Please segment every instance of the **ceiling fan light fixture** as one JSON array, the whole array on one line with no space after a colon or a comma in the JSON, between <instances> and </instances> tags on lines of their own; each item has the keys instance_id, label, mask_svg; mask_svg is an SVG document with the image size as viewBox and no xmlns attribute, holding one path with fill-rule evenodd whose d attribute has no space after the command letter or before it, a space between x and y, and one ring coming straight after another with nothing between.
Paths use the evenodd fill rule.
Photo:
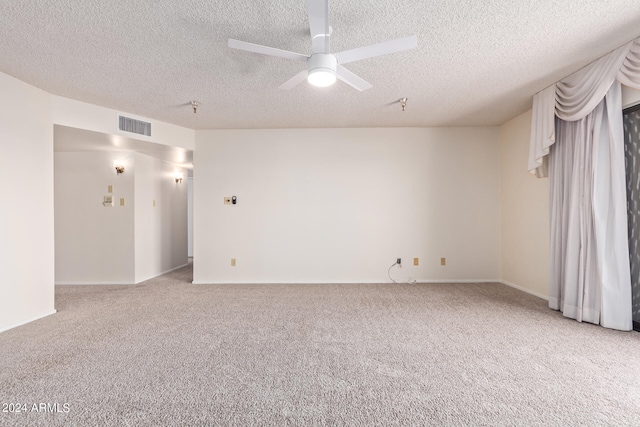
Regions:
<instances>
[{"instance_id":1,"label":"ceiling fan light fixture","mask_svg":"<svg viewBox=\"0 0 640 427\"><path fill-rule=\"evenodd\" d=\"M329 54L317 53L310 56L308 60L309 69L307 78L310 84L319 87L326 87L335 83L336 79L337 60L334 55Z\"/></svg>"},{"instance_id":2,"label":"ceiling fan light fixture","mask_svg":"<svg viewBox=\"0 0 640 427\"><path fill-rule=\"evenodd\" d=\"M321 69L309 70L308 79L309 83L317 87L327 87L332 85L335 83L336 79L335 73L331 72L331 70Z\"/></svg>"}]
</instances>

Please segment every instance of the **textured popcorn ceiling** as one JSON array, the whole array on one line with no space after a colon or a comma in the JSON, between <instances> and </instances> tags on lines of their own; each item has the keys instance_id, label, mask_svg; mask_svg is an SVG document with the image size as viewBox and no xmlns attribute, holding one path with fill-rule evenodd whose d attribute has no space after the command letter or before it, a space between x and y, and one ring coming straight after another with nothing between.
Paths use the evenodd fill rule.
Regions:
<instances>
[{"instance_id":1,"label":"textured popcorn ceiling","mask_svg":"<svg viewBox=\"0 0 640 427\"><path fill-rule=\"evenodd\" d=\"M418 49L347 64L347 68L372 84L373 88L360 93L340 81L330 88L313 88L306 82L287 92L277 87L304 68L303 63L228 49L228 37L307 54L311 52L304 0L158 0L152 1L102 0L0 1L0 71L52 93L137 115L197 129L235 128L497 125L531 108L531 95L628 41L640 36L640 2L636 0L431 0L392 1L388 0L331 0L330 13L332 51L336 52L413 34L418 36ZM201 102L197 114L191 113L190 100ZM403 97L409 98L405 113L397 101Z\"/></svg>"}]
</instances>

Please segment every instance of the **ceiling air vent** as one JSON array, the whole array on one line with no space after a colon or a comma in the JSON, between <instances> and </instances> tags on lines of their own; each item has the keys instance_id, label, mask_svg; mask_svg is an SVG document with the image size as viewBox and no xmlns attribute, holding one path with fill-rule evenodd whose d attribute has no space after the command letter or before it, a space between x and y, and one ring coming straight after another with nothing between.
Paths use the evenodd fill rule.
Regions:
<instances>
[{"instance_id":1,"label":"ceiling air vent","mask_svg":"<svg viewBox=\"0 0 640 427\"><path fill-rule=\"evenodd\" d=\"M119 116L119 130L134 133L141 135L151 136L151 123L142 121L127 117L123 116Z\"/></svg>"}]
</instances>

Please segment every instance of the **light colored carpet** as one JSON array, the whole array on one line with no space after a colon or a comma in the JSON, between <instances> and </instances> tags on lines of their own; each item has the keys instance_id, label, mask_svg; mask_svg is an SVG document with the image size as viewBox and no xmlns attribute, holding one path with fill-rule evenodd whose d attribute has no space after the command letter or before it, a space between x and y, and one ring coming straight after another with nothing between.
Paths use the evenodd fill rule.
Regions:
<instances>
[{"instance_id":1,"label":"light colored carpet","mask_svg":"<svg viewBox=\"0 0 640 427\"><path fill-rule=\"evenodd\" d=\"M359 426L467 425L548 425L567 426L640 425L640 333L614 331L570 320L547 308L545 301L499 284L456 284L190 285L191 271L190 266L136 286L58 286L55 293L58 314L0 334L0 404L27 404L28 413L0 413L0 426L77 425L182 425L293 426L316 425ZM58 404L58 412L31 412L33 403Z\"/></svg>"}]
</instances>

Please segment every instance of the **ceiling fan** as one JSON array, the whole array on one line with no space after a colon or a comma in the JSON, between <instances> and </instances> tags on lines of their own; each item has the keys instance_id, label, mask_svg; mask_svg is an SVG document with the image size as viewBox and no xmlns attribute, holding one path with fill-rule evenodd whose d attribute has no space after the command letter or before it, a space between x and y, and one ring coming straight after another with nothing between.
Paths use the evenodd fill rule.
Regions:
<instances>
[{"instance_id":1,"label":"ceiling fan","mask_svg":"<svg viewBox=\"0 0 640 427\"><path fill-rule=\"evenodd\" d=\"M289 90L306 79L313 85L321 87L331 86L338 78L361 92L372 87L372 85L342 66L343 64L383 55L411 49L417 47L417 37L414 35L331 54L330 49L330 30L328 16L328 0L306 0L306 5L312 42L312 52L309 56L302 54L233 39L228 39L228 46L231 48L308 63L308 68L293 77L280 86L280 89Z\"/></svg>"}]
</instances>

